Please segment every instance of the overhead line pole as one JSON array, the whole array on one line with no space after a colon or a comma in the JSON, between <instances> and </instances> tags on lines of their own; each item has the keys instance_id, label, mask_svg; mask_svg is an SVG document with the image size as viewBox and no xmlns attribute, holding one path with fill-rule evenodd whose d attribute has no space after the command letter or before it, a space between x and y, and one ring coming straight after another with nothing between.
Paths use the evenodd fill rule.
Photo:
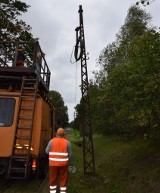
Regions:
<instances>
[{"instance_id":1,"label":"overhead line pole","mask_svg":"<svg viewBox=\"0 0 160 193\"><path fill-rule=\"evenodd\" d=\"M81 83L82 103L83 110L82 119L82 123L83 143L83 159L84 173L85 175L88 174L94 175L95 173L94 151L93 147L92 128L91 118L90 107L90 98L88 90L88 82L87 63L87 59L85 43L84 29L83 22L83 14L82 5L80 5L79 8L79 27L76 28L76 34L77 42L75 48L75 57L76 61L81 60ZM80 49L79 54L79 58L78 55L78 49Z\"/></svg>"}]
</instances>

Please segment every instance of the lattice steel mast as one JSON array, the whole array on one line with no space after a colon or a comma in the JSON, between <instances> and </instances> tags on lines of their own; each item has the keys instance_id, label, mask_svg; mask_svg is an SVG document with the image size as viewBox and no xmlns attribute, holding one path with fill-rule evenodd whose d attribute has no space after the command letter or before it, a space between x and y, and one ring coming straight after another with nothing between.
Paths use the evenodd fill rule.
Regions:
<instances>
[{"instance_id":1,"label":"lattice steel mast","mask_svg":"<svg viewBox=\"0 0 160 193\"><path fill-rule=\"evenodd\" d=\"M87 58L85 44L84 28L83 23L83 14L82 5L80 5L79 8L79 23L80 21L79 27L76 28L76 36L77 42L75 48L75 57L76 61L81 60L81 83L82 103L83 109L82 122L83 142L83 156L84 174L95 174L95 169L94 154L93 143L92 132L92 128L90 112L90 99L88 89L88 82L87 63Z\"/></svg>"}]
</instances>

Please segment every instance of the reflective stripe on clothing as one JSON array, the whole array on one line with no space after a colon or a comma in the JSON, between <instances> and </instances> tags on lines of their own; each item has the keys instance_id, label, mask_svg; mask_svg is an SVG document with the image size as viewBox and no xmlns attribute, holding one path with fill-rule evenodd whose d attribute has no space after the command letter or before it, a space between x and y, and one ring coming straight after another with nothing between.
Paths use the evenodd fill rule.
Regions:
<instances>
[{"instance_id":1,"label":"reflective stripe on clothing","mask_svg":"<svg viewBox=\"0 0 160 193\"><path fill-rule=\"evenodd\" d=\"M58 162L64 161L68 161L70 159L66 158L65 159L59 158L61 159L55 158L49 158L49 160L54 161L60 161Z\"/></svg>"},{"instance_id":2,"label":"reflective stripe on clothing","mask_svg":"<svg viewBox=\"0 0 160 193\"><path fill-rule=\"evenodd\" d=\"M50 189L56 189L58 187L56 186L50 186Z\"/></svg>"},{"instance_id":3,"label":"reflective stripe on clothing","mask_svg":"<svg viewBox=\"0 0 160 193\"><path fill-rule=\"evenodd\" d=\"M66 193L67 186L68 176L68 166L60 166L62 167L56 166L49 166L49 171L50 183L50 187L52 186L56 186L57 184L57 178L59 178L59 182L60 190L61 193Z\"/></svg>"},{"instance_id":4,"label":"reflective stripe on clothing","mask_svg":"<svg viewBox=\"0 0 160 193\"><path fill-rule=\"evenodd\" d=\"M50 186L50 193L56 193L56 191L57 185L53 186Z\"/></svg>"},{"instance_id":5,"label":"reflective stripe on clothing","mask_svg":"<svg viewBox=\"0 0 160 193\"><path fill-rule=\"evenodd\" d=\"M68 149L67 150L68 144L68 140L64 138L53 138L52 141L52 147L50 151L49 152L49 165L52 166L67 166L69 162Z\"/></svg>"},{"instance_id":6,"label":"reflective stripe on clothing","mask_svg":"<svg viewBox=\"0 0 160 193\"><path fill-rule=\"evenodd\" d=\"M67 139L67 148L68 152L67 150L69 160L68 163L68 165L74 165L72 161L72 149L71 144ZM52 146L52 139L51 139L48 144L45 150L46 154L50 155L49 154L50 150L51 152ZM58 138L57 136L56 138Z\"/></svg>"},{"instance_id":7,"label":"reflective stripe on clothing","mask_svg":"<svg viewBox=\"0 0 160 193\"><path fill-rule=\"evenodd\" d=\"M68 156L68 153L55 152L49 152L49 155L57 155Z\"/></svg>"},{"instance_id":8,"label":"reflective stripe on clothing","mask_svg":"<svg viewBox=\"0 0 160 193\"><path fill-rule=\"evenodd\" d=\"M60 187L60 193L66 193L67 188L65 187Z\"/></svg>"},{"instance_id":9,"label":"reflective stripe on clothing","mask_svg":"<svg viewBox=\"0 0 160 193\"><path fill-rule=\"evenodd\" d=\"M56 190L50 190L50 193L56 193Z\"/></svg>"},{"instance_id":10,"label":"reflective stripe on clothing","mask_svg":"<svg viewBox=\"0 0 160 193\"><path fill-rule=\"evenodd\" d=\"M66 190L68 188L64 187L60 187L60 190Z\"/></svg>"}]
</instances>

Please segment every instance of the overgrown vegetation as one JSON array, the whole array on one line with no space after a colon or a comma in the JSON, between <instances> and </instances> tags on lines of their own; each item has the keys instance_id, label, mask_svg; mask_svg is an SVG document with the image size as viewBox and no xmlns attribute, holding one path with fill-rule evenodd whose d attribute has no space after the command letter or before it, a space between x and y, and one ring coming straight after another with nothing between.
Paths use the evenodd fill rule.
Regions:
<instances>
[{"instance_id":1,"label":"overgrown vegetation","mask_svg":"<svg viewBox=\"0 0 160 193\"><path fill-rule=\"evenodd\" d=\"M127 192L136 193L159 193L159 189L160 187L159 183L160 177L159 173L160 171L159 165L160 157L160 153L154 149L149 145L148 140L144 140L140 138L135 139L130 141L126 141L121 138L114 136L108 136L95 135L94 138L95 160L96 166L96 176L83 176L83 164L82 147L75 146L72 141L73 150L74 154L74 162L77 168L77 173L69 175L69 183L68 192L71 193L92 193L96 192L103 193L129 193ZM71 133L69 137L75 142L75 140Z\"/></svg>"},{"instance_id":2,"label":"overgrown vegetation","mask_svg":"<svg viewBox=\"0 0 160 193\"><path fill-rule=\"evenodd\" d=\"M99 70L95 74L95 79L91 81L89 86L90 90L92 117L94 132L100 133L104 135L112 134L125 137L129 139L138 136L147 136L155 145L159 145L160 127L160 102L159 98L160 90L160 35L150 24L151 16L143 10L136 6L131 6L128 11L125 21L119 32L115 41L108 45L101 52L98 60ZM81 103L76 106L77 116L75 120L75 128L81 129L76 125L80 125L81 109Z\"/></svg>"}]
</instances>

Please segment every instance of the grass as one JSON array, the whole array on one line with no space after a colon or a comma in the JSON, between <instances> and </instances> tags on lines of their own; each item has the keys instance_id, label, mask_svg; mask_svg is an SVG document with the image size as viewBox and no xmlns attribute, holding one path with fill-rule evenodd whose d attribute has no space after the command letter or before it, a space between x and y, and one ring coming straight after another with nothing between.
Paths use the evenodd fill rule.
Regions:
<instances>
[{"instance_id":1,"label":"grass","mask_svg":"<svg viewBox=\"0 0 160 193\"><path fill-rule=\"evenodd\" d=\"M159 193L160 187L159 181L160 179L160 153L152 151L148 147L148 142L142 139L138 139L131 141L124 141L116 137L110 137L112 136L104 137L98 135L94 137L95 163L96 167L96 174L94 177L84 176L83 171L82 148L77 147L73 146L73 150L75 155L75 164L78 168L77 173L70 175L68 191L70 193L93 193L98 191L100 193L129 193Z\"/></svg>"},{"instance_id":2,"label":"grass","mask_svg":"<svg viewBox=\"0 0 160 193\"><path fill-rule=\"evenodd\" d=\"M110 137L112 136L105 137L98 135L94 136L94 148L95 156L96 176L83 176L83 158L82 147L75 145L75 142L83 140L82 139L77 131L71 130L72 131L68 134L68 138L71 142L74 155L74 163L77 169L76 174L69 173L68 189L67 193L133 193L159 193L160 187L160 152L149 149L147 141L139 139L131 141L124 141L117 137ZM35 193L36 188L41 184L37 181L33 181L31 182L22 182L15 185L15 188L12 187L12 190L8 190L8 193L24 193ZM49 193L49 178L47 178L42 187L40 193Z\"/></svg>"},{"instance_id":3,"label":"grass","mask_svg":"<svg viewBox=\"0 0 160 193\"><path fill-rule=\"evenodd\" d=\"M99 159L97 161L98 165L97 166L97 171L103 176L104 188L105 193L128 193L126 192L135 193L158 193L157 189L157 185L153 185L154 178L153 180L153 174L156 175L156 170L159 170L159 165L158 165L160 157L159 153L153 154L148 151L148 144L142 140L138 140L127 142L122 141L116 138L106 138L106 143L107 141L106 148L105 153L100 152L103 156L104 162ZM100 155L96 157L100 157Z\"/></svg>"}]
</instances>

